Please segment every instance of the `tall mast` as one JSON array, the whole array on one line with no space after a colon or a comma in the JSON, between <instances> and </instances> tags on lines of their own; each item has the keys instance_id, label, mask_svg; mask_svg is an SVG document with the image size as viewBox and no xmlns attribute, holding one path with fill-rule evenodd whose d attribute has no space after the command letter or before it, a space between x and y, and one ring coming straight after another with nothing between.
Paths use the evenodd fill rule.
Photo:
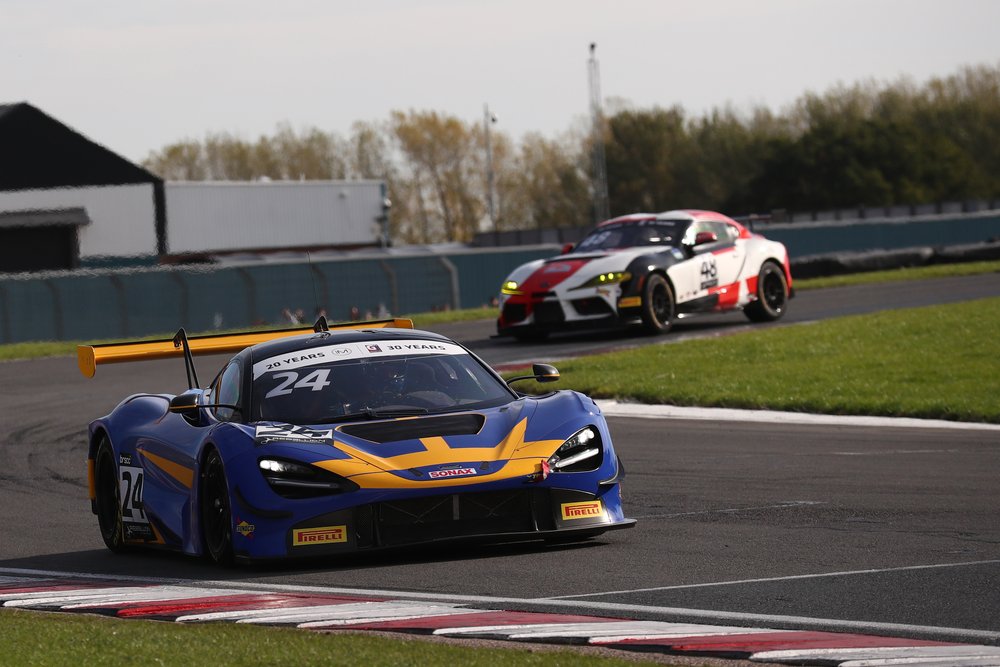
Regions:
<instances>
[{"instance_id":1,"label":"tall mast","mask_svg":"<svg viewBox=\"0 0 1000 667\"><path fill-rule=\"evenodd\" d=\"M604 139L604 126L600 87L600 77L599 66L596 56L596 43L591 42L590 47L590 57L588 61L591 118L592 122L593 204L595 224L610 218Z\"/></svg>"}]
</instances>

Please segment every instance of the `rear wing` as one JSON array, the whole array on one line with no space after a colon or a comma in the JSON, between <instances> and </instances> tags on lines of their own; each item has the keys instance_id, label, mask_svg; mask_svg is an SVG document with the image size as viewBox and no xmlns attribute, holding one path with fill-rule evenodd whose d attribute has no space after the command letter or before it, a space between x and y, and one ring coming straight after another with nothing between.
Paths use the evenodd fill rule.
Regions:
<instances>
[{"instance_id":1,"label":"rear wing","mask_svg":"<svg viewBox=\"0 0 1000 667\"><path fill-rule=\"evenodd\" d=\"M313 332L341 329L413 328L412 320L399 318L358 322L351 322L328 325L324 316L320 317L314 326L262 331L254 331L194 336L188 337L182 327L172 339L165 339L94 345L80 345L77 349L78 363L81 373L88 378L94 377L97 365L178 357L185 357L188 367L190 384L191 356L239 352L249 346L281 338Z\"/></svg>"}]
</instances>

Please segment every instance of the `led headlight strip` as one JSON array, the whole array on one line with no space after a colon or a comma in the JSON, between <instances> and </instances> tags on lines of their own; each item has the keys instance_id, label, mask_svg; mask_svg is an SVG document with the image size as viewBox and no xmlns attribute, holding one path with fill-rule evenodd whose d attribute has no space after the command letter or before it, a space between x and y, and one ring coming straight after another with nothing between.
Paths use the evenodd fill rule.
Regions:
<instances>
[{"instance_id":1,"label":"led headlight strip","mask_svg":"<svg viewBox=\"0 0 1000 667\"><path fill-rule=\"evenodd\" d=\"M600 458L602 447L600 436L596 428L592 426L587 426L568 438L548 460L549 465L555 470L559 471L563 470L568 471L574 470L581 471L596 469L600 464ZM596 456L598 460L588 461ZM576 465L586 461L583 465Z\"/></svg>"},{"instance_id":2,"label":"led headlight strip","mask_svg":"<svg viewBox=\"0 0 1000 667\"><path fill-rule=\"evenodd\" d=\"M607 285L617 284L631 280L632 274L626 271L620 271L618 272L608 272L599 274L578 287L577 289L596 287Z\"/></svg>"}]
</instances>

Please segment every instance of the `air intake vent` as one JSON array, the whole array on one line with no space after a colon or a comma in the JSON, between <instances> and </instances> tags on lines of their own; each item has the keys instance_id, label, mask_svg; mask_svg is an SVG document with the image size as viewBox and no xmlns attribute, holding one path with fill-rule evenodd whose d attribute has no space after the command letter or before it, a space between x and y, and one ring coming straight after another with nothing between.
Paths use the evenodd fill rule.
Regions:
<instances>
[{"instance_id":1,"label":"air intake vent","mask_svg":"<svg viewBox=\"0 0 1000 667\"><path fill-rule=\"evenodd\" d=\"M340 431L349 435L377 443L382 443L433 437L471 435L478 434L486 420L482 414L467 413L463 414L445 416L412 418L381 422L353 424L341 427Z\"/></svg>"}]
</instances>

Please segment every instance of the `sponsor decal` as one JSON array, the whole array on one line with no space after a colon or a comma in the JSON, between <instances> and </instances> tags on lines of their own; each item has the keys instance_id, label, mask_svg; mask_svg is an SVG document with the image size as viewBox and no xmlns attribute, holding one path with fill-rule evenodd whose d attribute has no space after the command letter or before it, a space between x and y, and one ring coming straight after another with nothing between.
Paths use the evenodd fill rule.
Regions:
<instances>
[{"instance_id":1,"label":"sponsor decal","mask_svg":"<svg viewBox=\"0 0 1000 667\"><path fill-rule=\"evenodd\" d=\"M700 289L704 290L718 285L718 273L716 261L714 255L707 255L701 264L700 268L701 280Z\"/></svg>"},{"instance_id":2,"label":"sponsor decal","mask_svg":"<svg viewBox=\"0 0 1000 667\"><path fill-rule=\"evenodd\" d=\"M602 503L598 500L581 502L565 503L561 504L561 512L563 520L581 519L590 518L598 518L603 517L604 511Z\"/></svg>"},{"instance_id":3,"label":"sponsor decal","mask_svg":"<svg viewBox=\"0 0 1000 667\"><path fill-rule=\"evenodd\" d=\"M621 298L618 303L618 308L624 308L641 307L641 297L637 296L632 296L630 297Z\"/></svg>"},{"instance_id":4,"label":"sponsor decal","mask_svg":"<svg viewBox=\"0 0 1000 667\"><path fill-rule=\"evenodd\" d=\"M340 360L376 356L386 356L432 354L464 355L468 353L461 347L452 343L416 340L394 340L391 344L385 341L376 344L368 343L354 343L312 348L299 352L269 358L253 364L253 378L256 379L267 373L292 370L305 367L335 363Z\"/></svg>"},{"instance_id":5,"label":"sponsor decal","mask_svg":"<svg viewBox=\"0 0 1000 667\"><path fill-rule=\"evenodd\" d=\"M542 272L546 274L559 273L566 273L571 271L573 267L569 264L563 263L558 263L547 266Z\"/></svg>"},{"instance_id":6,"label":"sponsor decal","mask_svg":"<svg viewBox=\"0 0 1000 667\"><path fill-rule=\"evenodd\" d=\"M151 526L147 523L124 523L122 524L125 541L136 541L134 540L150 541L155 539Z\"/></svg>"},{"instance_id":7,"label":"sponsor decal","mask_svg":"<svg viewBox=\"0 0 1000 667\"><path fill-rule=\"evenodd\" d=\"M255 442L259 445L265 445L277 442L329 445L333 445L333 429L315 429L289 424L280 424L271 426L263 425L256 426L255 433Z\"/></svg>"},{"instance_id":8,"label":"sponsor decal","mask_svg":"<svg viewBox=\"0 0 1000 667\"><path fill-rule=\"evenodd\" d=\"M132 454L120 454L119 459L119 465L130 466L132 465Z\"/></svg>"},{"instance_id":9,"label":"sponsor decal","mask_svg":"<svg viewBox=\"0 0 1000 667\"><path fill-rule=\"evenodd\" d=\"M244 537L252 539L255 528L255 524L251 524L246 521L236 517L235 527L237 532Z\"/></svg>"},{"instance_id":10,"label":"sponsor decal","mask_svg":"<svg viewBox=\"0 0 1000 667\"><path fill-rule=\"evenodd\" d=\"M143 468L123 465L119 465L119 496L121 503L121 513L123 524L126 528L131 524L147 524L148 520L145 513L143 499L144 473Z\"/></svg>"},{"instance_id":11,"label":"sponsor decal","mask_svg":"<svg viewBox=\"0 0 1000 667\"><path fill-rule=\"evenodd\" d=\"M427 476L432 479L438 479L456 477L472 476L479 474L475 468L452 468L450 469L430 471Z\"/></svg>"},{"instance_id":12,"label":"sponsor decal","mask_svg":"<svg viewBox=\"0 0 1000 667\"><path fill-rule=\"evenodd\" d=\"M301 546L336 543L342 543L347 541L346 525L328 526L300 529L293 529L293 546Z\"/></svg>"}]
</instances>

